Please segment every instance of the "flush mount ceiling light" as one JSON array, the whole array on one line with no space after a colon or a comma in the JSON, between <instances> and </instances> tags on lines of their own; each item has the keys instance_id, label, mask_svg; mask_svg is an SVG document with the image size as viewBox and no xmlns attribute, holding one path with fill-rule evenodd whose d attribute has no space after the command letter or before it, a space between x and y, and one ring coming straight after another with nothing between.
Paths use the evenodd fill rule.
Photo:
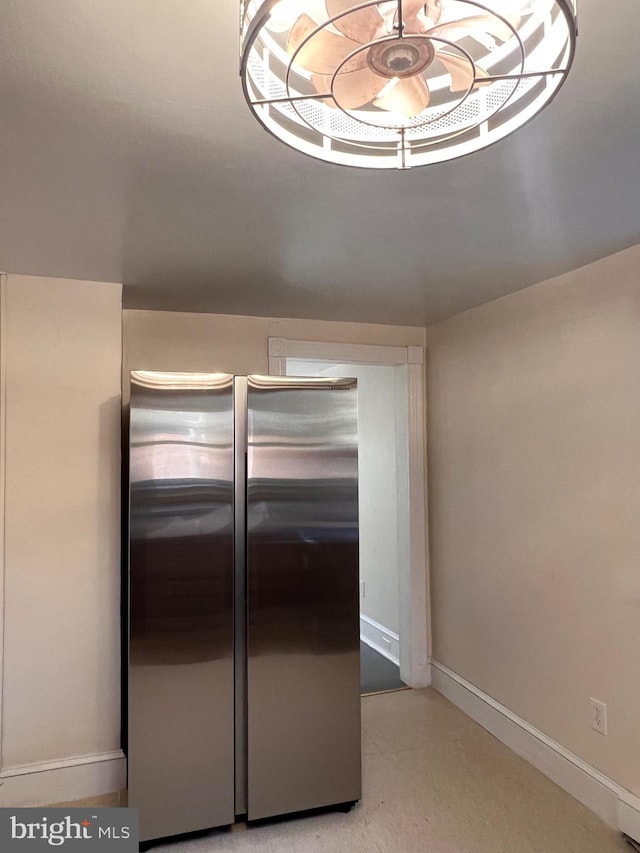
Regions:
<instances>
[{"instance_id":1,"label":"flush mount ceiling light","mask_svg":"<svg viewBox=\"0 0 640 853\"><path fill-rule=\"evenodd\" d=\"M373 168L405 168L448 160L485 147L514 131L548 104L567 76L573 58L576 37L575 0L389 0L385 2L349 0L241 0L241 75L246 99L260 122L283 142L314 157L339 164Z\"/></svg>"}]
</instances>

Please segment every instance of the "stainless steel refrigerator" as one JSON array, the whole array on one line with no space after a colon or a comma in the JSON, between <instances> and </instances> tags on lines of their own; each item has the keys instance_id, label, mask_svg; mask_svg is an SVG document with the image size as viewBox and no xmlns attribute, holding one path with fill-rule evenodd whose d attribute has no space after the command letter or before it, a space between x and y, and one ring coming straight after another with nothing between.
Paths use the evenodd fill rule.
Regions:
<instances>
[{"instance_id":1,"label":"stainless steel refrigerator","mask_svg":"<svg viewBox=\"0 0 640 853\"><path fill-rule=\"evenodd\" d=\"M356 381L349 379L311 379L138 371L132 373L130 406L127 744L129 804L140 809L141 841L233 823L241 815L250 820L357 801L361 796Z\"/></svg>"}]
</instances>

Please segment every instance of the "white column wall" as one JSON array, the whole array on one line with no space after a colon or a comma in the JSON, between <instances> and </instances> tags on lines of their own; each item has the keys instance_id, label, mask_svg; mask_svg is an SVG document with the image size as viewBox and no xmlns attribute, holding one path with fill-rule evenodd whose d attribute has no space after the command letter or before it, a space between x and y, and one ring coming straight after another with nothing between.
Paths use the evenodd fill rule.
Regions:
<instances>
[{"instance_id":1,"label":"white column wall","mask_svg":"<svg viewBox=\"0 0 640 853\"><path fill-rule=\"evenodd\" d=\"M2 280L2 389L4 498L2 520L4 586L0 806L33 805L99 795L119 789L124 781L124 761L120 748L120 440L121 399L121 285L8 275Z\"/></svg>"}]
</instances>

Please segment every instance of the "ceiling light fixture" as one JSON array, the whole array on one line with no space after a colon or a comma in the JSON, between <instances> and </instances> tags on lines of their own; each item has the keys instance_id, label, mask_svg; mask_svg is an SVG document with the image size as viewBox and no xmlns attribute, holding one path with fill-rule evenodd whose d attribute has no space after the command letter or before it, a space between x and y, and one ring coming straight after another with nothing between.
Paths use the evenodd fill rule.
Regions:
<instances>
[{"instance_id":1,"label":"ceiling light fixture","mask_svg":"<svg viewBox=\"0 0 640 853\"><path fill-rule=\"evenodd\" d=\"M374 168L402 168L445 161L483 148L517 129L550 102L568 74L573 58L577 34L575 0L363 0L241 0L241 75L245 97L258 120L281 141L312 156L338 164Z\"/></svg>"}]
</instances>

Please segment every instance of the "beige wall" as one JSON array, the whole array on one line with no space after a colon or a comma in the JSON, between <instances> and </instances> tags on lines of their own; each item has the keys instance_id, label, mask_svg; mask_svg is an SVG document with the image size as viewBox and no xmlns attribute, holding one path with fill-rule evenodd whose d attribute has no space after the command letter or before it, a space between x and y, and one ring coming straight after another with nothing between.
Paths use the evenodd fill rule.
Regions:
<instances>
[{"instance_id":1,"label":"beige wall","mask_svg":"<svg viewBox=\"0 0 640 853\"><path fill-rule=\"evenodd\" d=\"M4 640L2 686L2 720L0 805L30 805L106 793L122 785L124 762L120 752L120 440L121 286L116 285L8 275L2 282L2 385L4 430L2 443L5 489L2 525L4 544Z\"/></svg>"},{"instance_id":2,"label":"beige wall","mask_svg":"<svg viewBox=\"0 0 640 853\"><path fill-rule=\"evenodd\" d=\"M640 247L636 247L576 271L457 316L427 330L428 357L430 509L434 657L630 791L640 795ZM608 703L609 733L606 738L590 729L589 697Z\"/></svg>"},{"instance_id":3,"label":"beige wall","mask_svg":"<svg viewBox=\"0 0 640 853\"><path fill-rule=\"evenodd\" d=\"M424 328L290 319L280 319L222 315L126 310L124 314L124 371L128 382L128 371L135 369L190 371L215 371L239 374L256 373L268 373L268 337L276 337L303 340L398 346L424 346Z\"/></svg>"}]
</instances>

